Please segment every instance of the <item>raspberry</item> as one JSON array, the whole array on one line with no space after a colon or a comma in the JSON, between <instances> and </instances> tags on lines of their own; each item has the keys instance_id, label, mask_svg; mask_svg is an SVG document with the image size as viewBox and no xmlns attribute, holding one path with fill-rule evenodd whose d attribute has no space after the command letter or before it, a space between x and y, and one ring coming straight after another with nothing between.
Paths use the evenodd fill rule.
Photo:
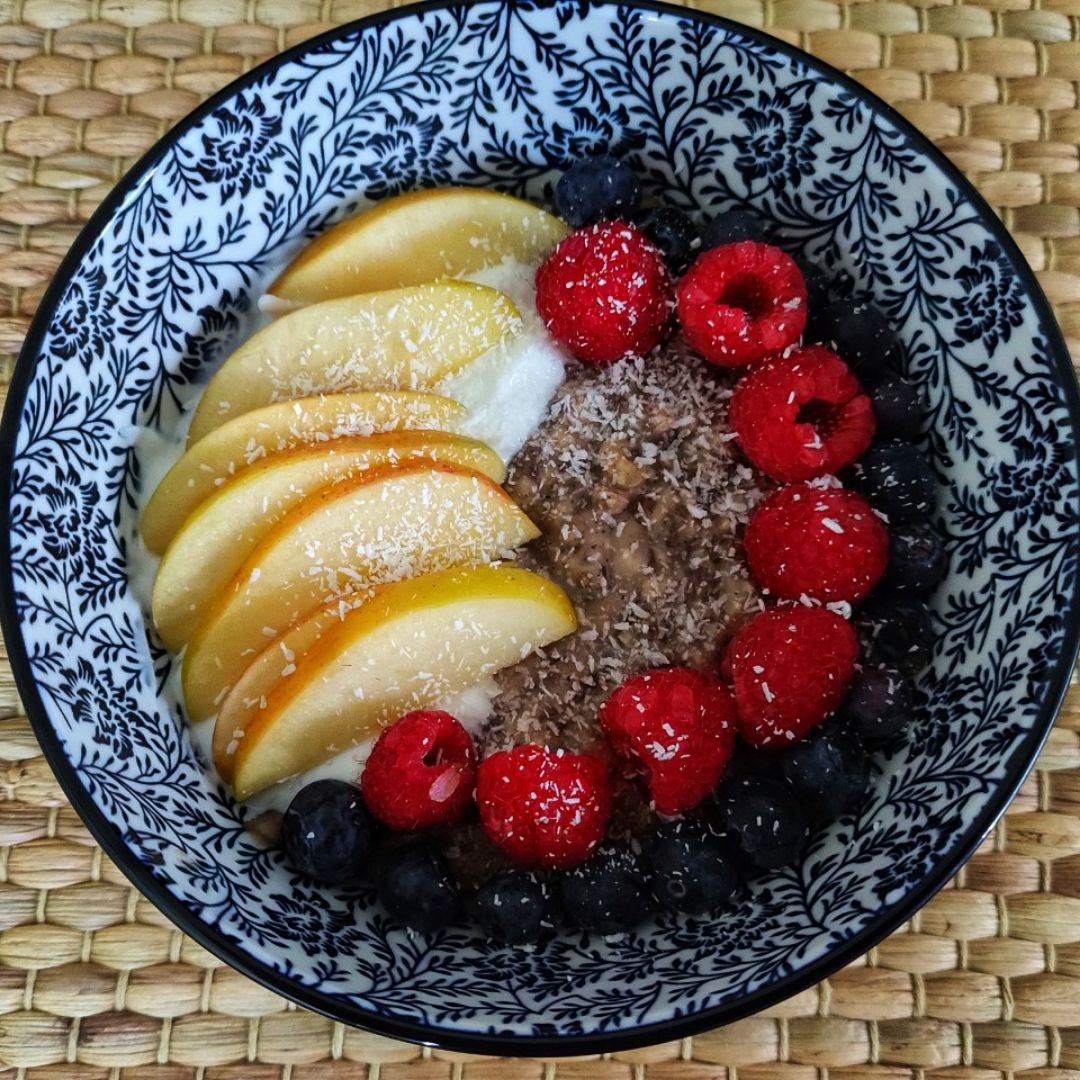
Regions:
<instances>
[{"instance_id":1,"label":"raspberry","mask_svg":"<svg viewBox=\"0 0 1080 1080\"><path fill-rule=\"evenodd\" d=\"M361 777L361 790L370 812L392 829L406 831L430 828L452 823L462 815L472 794L476 777L475 752L470 735L454 717L441 710L418 710L407 714L382 732L369 755Z\"/></svg>"},{"instance_id":2,"label":"raspberry","mask_svg":"<svg viewBox=\"0 0 1080 1080\"><path fill-rule=\"evenodd\" d=\"M687 342L706 359L717 365L738 366L754 363L795 343L805 327L807 315L805 282L795 261L779 248L753 241L743 241L709 249L699 256L678 285L677 312Z\"/></svg>"},{"instance_id":3,"label":"raspberry","mask_svg":"<svg viewBox=\"0 0 1080 1080\"><path fill-rule=\"evenodd\" d=\"M730 407L730 421L745 455L768 476L790 483L837 472L857 459L869 446L875 427L872 405L857 380L840 358L822 346L808 346L769 361L746 375L735 388Z\"/></svg>"},{"instance_id":4,"label":"raspberry","mask_svg":"<svg viewBox=\"0 0 1080 1080\"><path fill-rule=\"evenodd\" d=\"M616 753L629 761L635 772L645 774L655 810L666 815L678 815L697 805L715 787L733 750L735 735L735 710L730 694L723 685L685 668L657 669L634 677L618 688L601 708L600 721Z\"/></svg>"},{"instance_id":5,"label":"raspberry","mask_svg":"<svg viewBox=\"0 0 1080 1080\"><path fill-rule=\"evenodd\" d=\"M612 793L607 767L597 756L573 754L531 744L496 753L482 761L478 769L476 797L482 825L490 841L504 854L523 868L566 869L584 862L601 841L611 813Z\"/></svg>"},{"instance_id":6,"label":"raspberry","mask_svg":"<svg viewBox=\"0 0 1080 1080\"><path fill-rule=\"evenodd\" d=\"M808 484L800 484L775 491L753 514L746 529L744 544L748 566L758 583L777 597L796 601L804 596L826 603L840 601L855 603L866 596L882 577L888 560L889 540L885 527L863 497L839 487L823 488Z\"/></svg>"},{"instance_id":7,"label":"raspberry","mask_svg":"<svg viewBox=\"0 0 1080 1080\"><path fill-rule=\"evenodd\" d=\"M779 748L803 738L840 705L853 674L858 648L855 633L848 621L822 607L797 607L771 610L758 614L740 630L727 649L723 664L732 677L740 736L756 748Z\"/></svg>"},{"instance_id":8,"label":"raspberry","mask_svg":"<svg viewBox=\"0 0 1080 1080\"><path fill-rule=\"evenodd\" d=\"M552 337L567 347L578 359L595 364L608 364L627 356L645 354L663 340L670 320L671 284L661 251L635 226L620 222L601 222L566 236L538 269L536 280L536 306Z\"/></svg>"}]
</instances>

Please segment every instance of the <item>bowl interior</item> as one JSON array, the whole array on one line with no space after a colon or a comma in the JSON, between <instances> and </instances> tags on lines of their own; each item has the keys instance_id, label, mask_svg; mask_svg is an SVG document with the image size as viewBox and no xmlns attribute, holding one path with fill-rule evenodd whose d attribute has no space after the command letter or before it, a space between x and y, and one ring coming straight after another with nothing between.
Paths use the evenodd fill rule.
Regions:
<instances>
[{"instance_id":1,"label":"bowl interior","mask_svg":"<svg viewBox=\"0 0 1080 1080\"><path fill-rule=\"evenodd\" d=\"M923 143L863 91L771 41L707 18L673 9L568 3L506 6L485 1L464 7L429 6L369 21L306 46L243 79L158 148L82 237L68 276L47 299L18 374L4 428L10 502L9 642L29 709L64 783L111 853L176 920L229 960L309 1005L388 1033L470 1047L572 1050L659 1039L733 1016L810 981L893 925L938 885L1003 807L1049 727L1075 641L1077 461L1067 357L1031 276L991 215ZM652 194L691 211L749 202L778 224L783 241L871 293L903 333L908 371L928 389L951 571L933 601L939 636L933 666L920 683L925 707L906 747L878 762L873 792L861 811L818 836L802 865L763 878L735 911L709 920L660 916L633 934L607 940L566 933L532 951L497 951L464 925L425 939L395 928L362 890L313 889L243 830L244 811L208 780L182 721L170 658L145 625L135 513L155 440L174 432L183 408L247 324L262 281L301 239L367 201L420 186L466 182L542 199L560 165L603 146L629 157Z\"/></svg>"}]
</instances>

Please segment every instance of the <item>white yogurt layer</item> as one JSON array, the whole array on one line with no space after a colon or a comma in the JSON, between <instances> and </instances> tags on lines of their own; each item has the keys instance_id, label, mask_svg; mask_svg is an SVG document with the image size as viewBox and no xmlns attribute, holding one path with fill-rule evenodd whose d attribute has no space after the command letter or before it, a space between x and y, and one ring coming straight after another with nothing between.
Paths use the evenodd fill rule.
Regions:
<instances>
[{"instance_id":1,"label":"white yogurt layer","mask_svg":"<svg viewBox=\"0 0 1080 1080\"><path fill-rule=\"evenodd\" d=\"M497 288L515 301L525 323L521 332L509 341L493 349L432 389L462 403L469 413L462 432L486 443L508 463L539 426L564 375L564 355L547 333L535 308L535 267L511 260L468 276L467 280ZM155 487L184 452L187 430L204 386L195 386L176 425L170 431L139 427L132 433L143 475L136 514L140 516ZM332 778L356 781L373 744L370 739L246 801L254 811L283 810L302 786L316 779ZM476 735L490 715L498 685L490 678L478 685L445 697L431 707L449 711ZM160 561L135 534L128 540L128 574L132 592L149 622L153 582ZM234 349L282 310L270 297L263 297L234 344ZM214 718L189 727L191 739L211 774ZM166 689L181 700L178 662ZM282 267L269 268L263 282L273 281Z\"/></svg>"}]
</instances>

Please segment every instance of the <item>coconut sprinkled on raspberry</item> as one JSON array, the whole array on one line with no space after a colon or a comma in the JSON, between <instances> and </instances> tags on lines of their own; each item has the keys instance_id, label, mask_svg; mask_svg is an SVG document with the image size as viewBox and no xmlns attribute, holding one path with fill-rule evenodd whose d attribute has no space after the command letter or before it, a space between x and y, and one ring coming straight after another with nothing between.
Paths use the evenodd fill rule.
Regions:
<instances>
[{"instance_id":1,"label":"coconut sprinkled on raspberry","mask_svg":"<svg viewBox=\"0 0 1080 1080\"><path fill-rule=\"evenodd\" d=\"M551 335L582 361L597 364L608 364L629 356L644 355L665 338L672 305L670 277L660 251L639 229L623 222L602 222L578 231L562 241L540 267L536 279L536 306Z\"/></svg>"},{"instance_id":2,"label":"coconut sprinkled on raspberry","mask_svg":"<svg viewBox=\"0 0 1080 1080\"><path fill-rule=\"evenodd\" d=\"M856 602L864 598L882 577L888 560L889 538L882 521L862 496L838 487L828 489L801 483L775 491L757 510L747 526L744 543L749 567L756 580L775 597L791 600L809 599L823 603Z\"/></svg>"},{"instance_id":3,"label":"coconut sprinkled on raspberry","mask_svg":"<svg viewBox=\"0 0 1080 1080\"><path fill-rule=\"evenodd\" d=\"M530 744L491 755L480 764L477 779L476 799L483 827L490 841L513 862L525 868L566 869L584 862L601 841L611 814L612 796L607 766L596 756L574 754Z\"/></svg>"}]
</instances>

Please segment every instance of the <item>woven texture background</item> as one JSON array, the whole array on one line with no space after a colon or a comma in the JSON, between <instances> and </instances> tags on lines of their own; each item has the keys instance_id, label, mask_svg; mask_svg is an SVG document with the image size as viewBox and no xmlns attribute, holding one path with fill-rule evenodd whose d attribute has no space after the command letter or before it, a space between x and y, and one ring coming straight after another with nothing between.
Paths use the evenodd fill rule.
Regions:
<instances>
[{"instance_id":1,"label":"woven texture background","mask_svg":"<svg viewBox=\"0 0 1080 1080\"><path fill-rule=\"evenodd\" d=\"M898 933L836 977L766 1013L703 1036L604 1059L508 1062L432 1052L344 1028L287 1004L224 966L168 924L103 855L65 801L30 732L0 647L0 1074L44 1080L732 1080L906 1080L912 1078L1080 1080L1080 687L1076 686L1039 763L1011 810L953 884ZM369 0L0 0L0 398L39 297L82 224L131 163L201 100L271 54L323 29L385 7ZM1055 307L1075 356L1080 344L1080 0L987 0L971 5L896 2L839 4L828 0L704 0L698 6L765 29L852 73L918 125L970 176L1014 233Z\"/></svg>"}]
</instances>

